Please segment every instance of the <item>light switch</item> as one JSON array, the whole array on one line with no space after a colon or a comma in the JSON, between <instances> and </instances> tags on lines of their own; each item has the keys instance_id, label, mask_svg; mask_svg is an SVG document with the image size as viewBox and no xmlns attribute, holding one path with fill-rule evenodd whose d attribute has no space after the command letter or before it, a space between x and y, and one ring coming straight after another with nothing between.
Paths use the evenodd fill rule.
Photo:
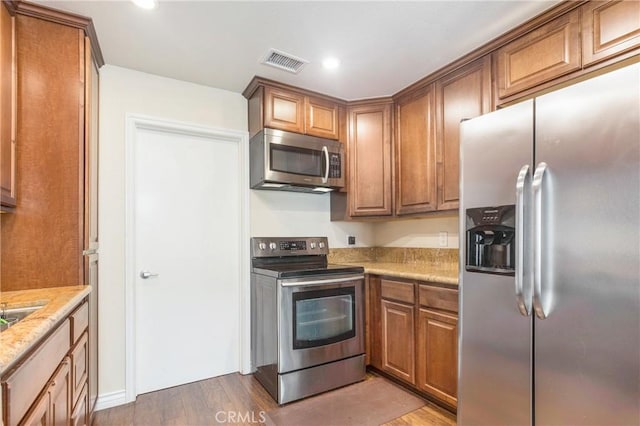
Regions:
<instances>
[{"instance_id":1,"label":"light switch","mask_svg":"<svg viewBox=\"0 0 640 426\"><path fill-rule=\"evenodd\" d=\"M444 231L440 232L439 233L439 246L442 247L447 247L448 245L448 232Z\"/></svg>"}]
</instances>

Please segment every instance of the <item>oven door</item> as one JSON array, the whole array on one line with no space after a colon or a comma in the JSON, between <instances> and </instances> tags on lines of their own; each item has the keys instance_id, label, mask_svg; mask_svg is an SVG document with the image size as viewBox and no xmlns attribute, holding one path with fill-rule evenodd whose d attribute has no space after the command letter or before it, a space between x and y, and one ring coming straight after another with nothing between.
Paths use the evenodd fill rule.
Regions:
<instances>
[{"instance_id":1,"label":"oven door","mask_svg":"<svg viewBox=\"0 0 640 426\"><path fill-rule=\"evenodd\" d=\"M364 338L363 297L364 277L361 273L348 275L320 276L278 280L278 310L280 314L278 328L278 373L285 373L346 358L364 353Z\"/></svg>"}]
</instances>

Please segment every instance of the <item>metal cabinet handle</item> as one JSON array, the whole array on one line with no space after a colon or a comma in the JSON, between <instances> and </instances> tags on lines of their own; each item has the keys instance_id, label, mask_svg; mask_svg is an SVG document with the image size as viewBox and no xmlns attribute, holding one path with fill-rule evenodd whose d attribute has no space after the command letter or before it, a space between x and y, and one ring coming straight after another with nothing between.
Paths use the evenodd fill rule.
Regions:
<instances>
[{"instance_id":1,"label":"metal cabinet handle","mask_svg":"<svg viewBox=\"0 0 640 426\"><path fill-rule=\"evenodd\" d=\"M322 179L322 183L327 183L329 174L329 170L330 166L329 161L329 155L328 148L325 146L322 147L322 152L324 153L325 159L325 172L324 176Z\"/></svg>"},{"instance_id":2,"label":"metal cabinet handle","mask_svg":"<svg viewBox=\"0 0 640 426\"><path fill-rule=\"evenodd\" d=\"M515 249L516 253L515 266L515 291L517 304L519 312L524 316L529 316L531 313L532 285L529 271L530 263L525 261L525 255L529 253L528 249L525 254L525 248L529 240L529 235L528 231L529 222L525 215L529 208L528 198L524 198L529 192L529 188L531 184L530 165L525 165L521 169L518 175L516 185L516 228ZM528 285L525 290L525 278Z\"/></svg>"},{"instance_id":3,"label":"metal cabinet handle","mask_svg":"<svg viewBox=\"0 0 640 426\"><path fill-rule=\"evenodd\" d=\"M545 311L543 301L543 292L542 288L543 280L548 278L543 275L543 215L544 210L543 201L543 185L544 177L548 167L546 163L540 162L537 167L533 179L532 187L533 193L533 285L534 289L533 300L533 304L536 315L539 319L546 319L549 313Z\"/></svg>"},{"instance_id":4,"label":"metal cabinet handle","mask_svg":"<svg viewBox=\"0 0 640 426\"><path fill-rule=\"evenodd\" d=\"M141 271L140 274L139 274L142 279L146 279L159 276L159 274L157 273L152 273L148 271Z\"/></svg>"}]
</instances>

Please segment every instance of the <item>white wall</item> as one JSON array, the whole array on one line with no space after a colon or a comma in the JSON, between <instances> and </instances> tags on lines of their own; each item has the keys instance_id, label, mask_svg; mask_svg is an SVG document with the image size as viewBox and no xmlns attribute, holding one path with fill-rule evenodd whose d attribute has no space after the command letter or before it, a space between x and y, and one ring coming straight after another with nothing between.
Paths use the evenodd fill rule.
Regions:
<instances>
[{"instance_id":1,"label":"white wall","mask_svg":"<svg viewBox=\"0 0 640 426\"><path fill-rule=\"evenodd\" d=\"M250 198L251 210L251 235L256 237L289 236L327 236L329 240L329 247L336 248L347 247L347 235L356 236L356 246L363 247L373 246L373 224L369 223L343 222L330 222L330 194L312 194L257 190L252 190Z\"/></svg>"},{"instance_id":2,"label":"white wall","mask_svg":"<svg viewBox=\"0 0 640 426\"><path fill-rule=\"evenodd\" d=\"M99 360L100 364L99 381L99 391L102 396L122 391L125 387L125 278L125 114L132 113L219 128L247 131L247 101L239 94L152 75L113 66L106 65L100 69L100 95L99 222L100 254L99 283Z\"/></svg>"},{"instance_id":3,"label":"white wall","mask_svg":"<svg viewBox=\"0 0 640 426\"><path fill-rule=\"evenodd\" d=\"M399 221L374 223L374 246L399 247L434 248L439 248L439 232L443 231L448 233L447 244L447 248L459 248L458 233L458 215L455 213L449 216L442 216L420 219L403 220Z\"/></svg>"}]
</instances>

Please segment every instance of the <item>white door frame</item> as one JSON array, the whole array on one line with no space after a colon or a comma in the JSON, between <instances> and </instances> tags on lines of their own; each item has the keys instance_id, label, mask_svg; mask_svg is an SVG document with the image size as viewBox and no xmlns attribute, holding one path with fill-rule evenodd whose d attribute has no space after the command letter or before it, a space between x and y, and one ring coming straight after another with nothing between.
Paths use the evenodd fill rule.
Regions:
<instances>
[{"instance_id":1,"label":"white door frame","mask_svg":"<svg viewBox=\"0 0 640 426\"><path fill-rule=\"evenodd\" d=\"M126 114L125 163L125 201L126 205L125 234L125 402L133 402L136 398L135 368L136 362L135 343L136 299L135 240L134 236L135 222L134 210L135 190L134 179L135 173L135 147L138 130L150 130L239 143L238 155L239 209L241 213L240 224L240 244L239 275L240 279L239 298L240 302L239 313L240 334L239 363L242 375L250 373L250 288L249 267L250 263L249 252L249 162L248 153L249 137L248 132L216 128L134 114Z\"/></svg>"}]
</instances>

